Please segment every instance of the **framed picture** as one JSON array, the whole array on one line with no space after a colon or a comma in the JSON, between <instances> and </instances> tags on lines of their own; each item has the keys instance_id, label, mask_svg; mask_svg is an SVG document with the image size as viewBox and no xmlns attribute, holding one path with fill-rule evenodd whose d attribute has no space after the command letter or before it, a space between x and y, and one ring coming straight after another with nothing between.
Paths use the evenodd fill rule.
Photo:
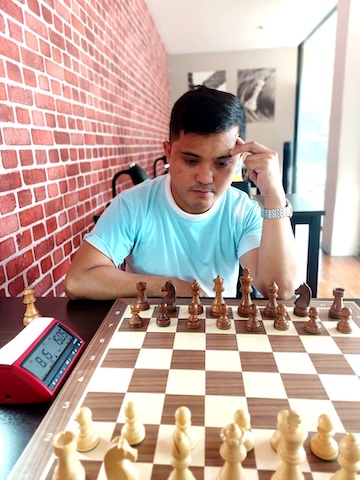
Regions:
<instances>
[{"instance_id":1,"label":"framed picture","mask_svg":"<svg viewBox=\"0 0 360 480\"><path fill-rule=\"evenodd\" d=\"M259 69L252 69L238 70L237 79L237 95L241 103L246 110L247 122L269 122L274 121L275 107L276 68L261 68Z\"/></svg>"}]
</instances>

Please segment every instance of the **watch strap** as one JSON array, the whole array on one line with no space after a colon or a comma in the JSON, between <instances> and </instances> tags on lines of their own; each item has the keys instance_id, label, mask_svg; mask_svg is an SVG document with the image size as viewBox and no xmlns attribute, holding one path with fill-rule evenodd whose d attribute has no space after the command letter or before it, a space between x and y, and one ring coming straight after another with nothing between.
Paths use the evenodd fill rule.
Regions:
<instances>
[{"instance_id":1,"label":"watch strap","mask_svg":"<svg viewBox=\"0 0 360 480\"><path fill-rule=\"evenodd\" d=\"M261 214L262 218L267 219L275 219L282 218L286 217L291 218L293 214L293 209L291 204L287 198L285 207L272 209L267 209L261 208Z\"/></svg>"}]
</instances>

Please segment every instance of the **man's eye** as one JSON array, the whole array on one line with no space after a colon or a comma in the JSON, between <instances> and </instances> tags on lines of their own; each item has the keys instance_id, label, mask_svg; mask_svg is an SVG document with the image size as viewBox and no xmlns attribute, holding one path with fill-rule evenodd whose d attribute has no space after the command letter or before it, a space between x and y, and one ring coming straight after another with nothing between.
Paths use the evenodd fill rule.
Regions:
<instances>
[{"instance_id":1,"label":"man's eye","mask_svg":"<svg viewBox=\"0 0 360 480\"><path fill-rule=\"evenodd\" d=\"M230 166L231 161L229 160L223 160L225 161L220 161L216 162L216 166L220 168L223 168L228 166L229 164Z\"/></svg>"},{"instance_id":2,"label":"man's eye","mask_svg":"<svg viewBox=\"0 0 360 480\"><path fill-rule=\"evenodd\" d=\"M198 164L198 160L193 158L188 158L184 160L187 161L185 162L191 165L195 165Z\"/></svg>"}]
</instances>

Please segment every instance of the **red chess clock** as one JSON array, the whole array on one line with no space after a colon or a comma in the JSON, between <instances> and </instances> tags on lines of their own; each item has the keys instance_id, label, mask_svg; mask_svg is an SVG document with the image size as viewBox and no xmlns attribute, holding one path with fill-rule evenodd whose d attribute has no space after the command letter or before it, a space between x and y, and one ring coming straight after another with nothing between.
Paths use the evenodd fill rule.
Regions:
<instances>
[{"instance_id":1,"label":"red chess clock","mask_svg":"<svg viewBox=\"0 0 360 480\"><path fill-rule=\"evenodd\" d=\"M85 346L85 342L72 330L54 318L41 317L34 320L26 327L12 340L0 349L0 404L25 403L30 403L50 401L55 397L77 360Z\"/></svg>"}]
</instances>

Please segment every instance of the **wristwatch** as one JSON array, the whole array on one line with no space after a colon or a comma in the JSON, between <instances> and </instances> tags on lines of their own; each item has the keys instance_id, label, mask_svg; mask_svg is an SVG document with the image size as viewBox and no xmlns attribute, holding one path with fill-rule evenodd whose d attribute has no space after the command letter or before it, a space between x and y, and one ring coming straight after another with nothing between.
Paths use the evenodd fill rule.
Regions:
<instances>
[{"instance_id":1,"label":"wristwatch","mask_svg":"<svg viewBox=\"0 0 360 480\"><path fill-rule=\"evenodd\" d=\"M287 198L286 200L286 206L281 208L269 209L267 209L261 208L261 214L262 218L267 219L275 219L282 218L286 217L291 218L293 214L293 209L291 204L289 200Z\"/></svg>"}]
</instances>

